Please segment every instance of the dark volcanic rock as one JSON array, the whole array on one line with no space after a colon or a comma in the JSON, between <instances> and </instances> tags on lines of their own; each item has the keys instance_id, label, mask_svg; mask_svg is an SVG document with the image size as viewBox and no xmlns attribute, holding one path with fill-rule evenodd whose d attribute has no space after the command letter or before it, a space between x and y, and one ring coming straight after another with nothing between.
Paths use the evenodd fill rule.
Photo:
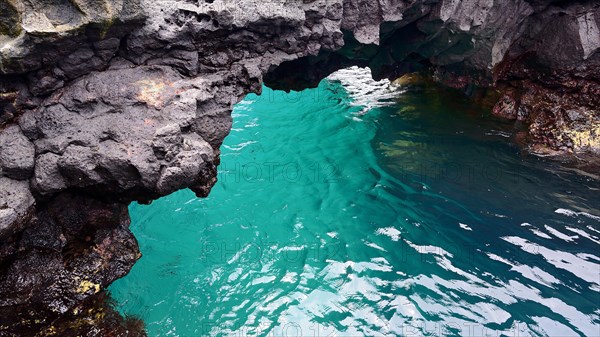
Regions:
<instances>
[{"instance_id":1,"label":"dark volcanic rock","mask_svg":"<svg viewBox=\"0 0 600 337\"><path fill-rule=\"evenodd\" d=\"M7 236L16 234L24 225L28 221L27 216L34 204L34 199L31 193L27 182L14 180L6 177L0 177L0 240L5 240Z\"/></svg>"},{"instance_id":2,"label":"dark volcanic rock","mask_svg":"<svg viewBox=\"0 0 600 337\"><path fill-rule=\"evenodd\" d=\"M5 129L0 135L0 168L5 176L18 180L26 180L32 175L34 167L35 150L33 145L17 125L13 125Z\"/></svg>"},{"instance_id":3,"label":"dark volcanic rock","mask_svg":"<svg viewBox=\"0 0 600 337\"><path fill-rule=\"evenodd\" d=\"M11 330L6 326L0 326L0 336L31 336L42 337L49 336L72 337L105 337L109 336L122 337L147 337L143 322L138 319L129 317L125 318L119 314L106 291L90 296L65 314L57 315L50 314L40 321L39 316L32 316L25 313L20 313L19 320L15 322L3 321L3 323L12 324ZM18 331L18 333L13 333L9 331Z\"/></svg>"},{"instance_id":4,"label":"dark volcanic rock","mask_svg":"<svg viewBox=\"0 0 600 337\"><path fill-rule=\"evenodd\" d=\"M137 319L131 317L123 318L116 310L108 294L101 292L100 294L93 295L79 305L68 314L60 316L50 324L41 329L35 336L85 337L105 337L109 336L122 337L147 337L143 322ZM25 327L33 332L40 329L35 323Z\"/></svg>"},{"instance_id":5,"label":"dark volcanic rock","mask_svg":"<svg viewBox=\"0 0 600 337\"><path fill-rule=\"evenodd\" d=\"M215 182L221 144L231 128L231 109L247 92L260 92L263 79L274 88L299 89L314 85L335 70L352 65L370 66L375 78L396 78L406 73L425 72L444 84L469 91L476 87L490 87L500 95L494 114L529 124L528 137L533 151L548 153L600 153L600 6L594 1L516 0L512 1L400 0L283 0L260 2L245 0L186 1L118 0L90 1L86 0L24 1L0 0L0 318L0 335L28 334L36 329L68 333L68 327L49 326L48 317L67 316L117 278L126 274L140 255L128 227L127 205L133 201L147 202L183 188L191 188L198 196L206 196ZM99 330L82 330L81 334L102 335Z\"/></svg>"},{"instance_id":6,"label":"dark volcanic rock","mask_svg":"<svg viewBox=\"0 0 600 337\"><path fill-rule=\"evenodd\" d=\"M128 229L129 223L127 205L120 203L109 203L77 195L62 193L48 202L37 205L37 209L16 242L10 246L13 251L0 257L3 267L0 273L0 335L24 335L24 329L41 329L50 318L69 313L90 296L98 293L107 285L126 274L140 256L136 240Z\"/></svg>"}]
</instances>

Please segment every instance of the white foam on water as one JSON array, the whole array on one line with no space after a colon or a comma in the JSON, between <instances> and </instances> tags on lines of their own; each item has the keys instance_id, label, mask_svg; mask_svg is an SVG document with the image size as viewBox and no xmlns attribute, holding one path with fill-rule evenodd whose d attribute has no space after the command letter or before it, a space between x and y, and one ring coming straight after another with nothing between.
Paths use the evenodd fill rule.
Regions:
<instances>
[{"instance_id":1,"label":"white foam on water","mask_svg":"<svg viewBox=\"0 0 600 337\"><path fill-rule=\"evenodd\" d=\"M565 229L566 229L581 236L582 237L586 238L593 242L597 244L600 244L600 239L599 241L598 237L591 235L583 230L581 229L570 227L565 227Z\"/></svg>"},{"instance_id":2,"label":"white foam on water","mask_svg":"<svg viewBox=\"0 0 600 337\"><path fill-rule=\"evenodd\" d=\"M600 281L598 278L598 272L600 265L568 252L557 250L553 250L516 236L511 236L507 237L503 237L502 239L516 246L520 247L524 251L534 255L540 255L549 263L556 267L567 271L571 273L575 276L585 281L593 284L600 285Z\"/></svg>"},{"instance_id":3,"label":"white foam on water","mask_svg":"<svg viewBox=\"0 0 600 337\"><path fill-rule=\"evenodd\" d=\"M393 241L397 241L400 239L401 233L399 230L393 227L384 227L386 228L381 228L377 229L376 234L380 235L384 235L390 237Z\"/></svg>"},{"instance_id":4,"label":"white foam on water","mask_svg":"<svg viewBox=\"0 0 600 337\"><path fill-rule=\"evenodd\" d=\"M461 223L459 223L460 228L461 228L468 231L472 231L472 228L465 224Z\"/></svg>"},{"instance_id":5,"label":"white foam on water","mask_svg":"<svg viewBox=\"0 0 600 337\"><path fill-rule=\"evenodd\" d=\"M563 233L547 225L545 225L545 229L553 235L558 238L568 242L573 242L574 240L579 238L580 237L576 235L574 236L570 236Z\"/></svg>"},{"instance_id":6,"label":"white foam on water","mask_svg":"<svg viewBox=\"0 0 600 337\"><path fill-rule=\"evenodd\" d=\"M533 281L549 287L554 289L553 284L561 284L561 282L550 274L544 271L538 267L531 267L527 265L513 263L495 254L491 253L487 253L487 255L490 259L501 262L510 266L512 271L513 270L519 273L523 276Z\"/></svg>"},{"instance_id":7,"label":"white foam on water","mask_svg":"<svg viewBox=\"0 0 600 337\"><path fill-rule=\"evenodd\" d=\"M339 81L353 101L349 105L363 108L357 115L362 115L375 108L396 105L395 99L399 93L398 88L393 86L389 80L385 79L378 81L373 80L370 69L355 66L337 71L326 78L331 81Z\"/></svg>"},{"instance_id":8,"label":"white foam on water","mask_svg":"<svg viewBox=\"0 0 600 337\"><path fill-rule=\"evenodd\" d=\"M531 229L530 229L533 234L535 234L535 235L545 239L552 239L552 237L545 233L537 229L533 228Z\"/></svg>"},{"instance_id":9,"label":"white foam on water","mask_svg":"<svg viewBox=\"0 0 600 337\"><path fill-rule=\"evenodd\" d=\"M585 212L578 212L567 209L559 208L555 210L555 213L573 217L583 216L597 221L600 221L600 216L593 215Z\"/></svg>"}]
</instances>

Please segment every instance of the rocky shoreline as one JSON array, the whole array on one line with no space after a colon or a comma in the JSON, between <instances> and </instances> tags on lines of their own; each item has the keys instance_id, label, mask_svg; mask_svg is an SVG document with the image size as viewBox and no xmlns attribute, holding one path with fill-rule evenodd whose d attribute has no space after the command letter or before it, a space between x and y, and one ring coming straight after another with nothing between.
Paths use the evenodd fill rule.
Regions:
<instances>
[{"instance_id":1,"label":"rocky shoreline","mask_svg":"<svg viewBox=\"0 0 600 337\"><path fill-rule=\"evenodd\" d=\"M494 114L528 124L526 142L533 153L596 156L600 153L600 5L594 1L515 0L510 2L478 1L322 0L252 2L241 0L187 1L107 0L100 3L84 0L46 2L0 0L0 336L25 335L47 330L54 319L80 313L81 304L94 297L115 280L127 274L140 255L135 239L129 230L128 204L134 201L146 203L186 187L205 197L215 183L220 146L231 127L231 107L249 92L260 92L262 83L285 90L312 87L331 72L351 65L370 66L375 78L397 78L406 73L426 72L443 84L466 91L484 87L497 91L500 98L493 109Z\"/></svg>"}]
</instances>

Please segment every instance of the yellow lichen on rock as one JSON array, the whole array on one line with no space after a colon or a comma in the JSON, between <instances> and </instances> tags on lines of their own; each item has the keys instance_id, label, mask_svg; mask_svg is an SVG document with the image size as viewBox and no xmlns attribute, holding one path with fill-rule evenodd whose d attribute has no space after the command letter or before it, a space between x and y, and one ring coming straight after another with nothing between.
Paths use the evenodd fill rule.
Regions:
<instances>
[{"instance_id":1,"label":"yellow lichen on rock","mask_svg":"<svg viewBox=\"0 0 600 337\"><path fill-rule=\"evenodd\" d=\"M600 123L596 123L590 127L583 130L567 130L564 134L572 140L574 151L579 152L583 151L587 151L600 152Z\"/></svg>"},{"instance_id":2,"label":"yellow lichen on rock","mask_svg":"<svg viewBox=\"0 0 600 337\"><path fill-rule=\"evenodd\" d=\"M87 280L82 280L84 281L81 281L77 289L77 292L81 294L87 293L88 291L93 290L95 294L96 293L100 292L100 285Z\"/></svg>"},{"instance_id":3,"label":"yellow lichen on rock","mask_svg":"<svg viewBox=\"0 0 600 337\"><path fill-rule=\"evenodd\" d=\"M570 123L561 123L556 129L558 139L569 144L573 152L580 153L587 152L600 153L600 120L596 117L599 112L592 110L583 110L579 111L568 111Z\"/></svg>"},{"instance_id":4,"label":"yellow lichen on rock","mask_svg":"<svg viewBox=\"0 0 600 337\"><path fill-rule=\"evenodd\" d=\"M57 334L57 330L55 326L51 325L53 326L51 326L45 330L41 332L42 333L35 336L43 336L41 335L48 336L53 336Z\"/></svg>"}]
</instances>

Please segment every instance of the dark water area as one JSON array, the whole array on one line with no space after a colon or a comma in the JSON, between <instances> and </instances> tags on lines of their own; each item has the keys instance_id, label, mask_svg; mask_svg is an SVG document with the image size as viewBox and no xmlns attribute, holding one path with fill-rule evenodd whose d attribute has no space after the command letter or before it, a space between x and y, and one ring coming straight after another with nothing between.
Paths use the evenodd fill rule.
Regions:
<instances>
[{"instance_id":1,"label":"dark water area","mask_svg":"<svg viewBox=\"0 0 600 337\"><path fill-rule=\"evenodd\" d=\"M367 71L355 68L341 71L322 81L318 88L288 94L264 88L262 96L250 95L235 107L233 129L223 145L219 181L207 199L198 199L189 191L181 191L148 205L131 205L132 227L144 255L129 275L113 284L110 289L121 313L142 318L150 336L595 336L600 336L600 181L546 159L524 154L514 141L518 130L510 123L492 119L487 111L463 96L433 88L400 88L371 80Z\"/></svg>"}]
</instances>

